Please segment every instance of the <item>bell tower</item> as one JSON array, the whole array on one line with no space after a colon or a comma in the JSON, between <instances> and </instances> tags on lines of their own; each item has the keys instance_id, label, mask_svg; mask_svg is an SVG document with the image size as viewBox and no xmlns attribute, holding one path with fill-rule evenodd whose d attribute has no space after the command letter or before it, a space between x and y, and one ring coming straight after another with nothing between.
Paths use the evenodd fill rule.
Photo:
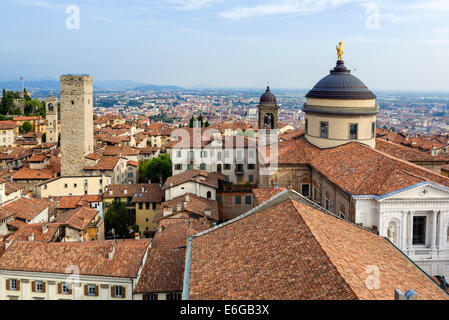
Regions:
<instances>
[{"instance_id":1,"label":"bell tower","mask_svg":"<svg viewBox=\"0 0 449 320\"><path fill-rule=\"evenodd\" d=\"M273 130L278 129L278 115L279 107L278 107L275 95L271 93L269 86L268 86L265 93L261 96L260 101L258 108L258 114L259 112L258 120L258 124L259 130Z\"/></svg>"},{"instance_id":2,"label":"bell tower","mask_svg":"<svg viewBox=\"0 0 449 320\"><path fill-rule=\"evenodd\" d=\"M55 98L51 92L50 96L45 99L46 119L47 123L46 130L46 142L51 143L58 143L58 100L56 96Z\"/></svg>"}]
</instances>

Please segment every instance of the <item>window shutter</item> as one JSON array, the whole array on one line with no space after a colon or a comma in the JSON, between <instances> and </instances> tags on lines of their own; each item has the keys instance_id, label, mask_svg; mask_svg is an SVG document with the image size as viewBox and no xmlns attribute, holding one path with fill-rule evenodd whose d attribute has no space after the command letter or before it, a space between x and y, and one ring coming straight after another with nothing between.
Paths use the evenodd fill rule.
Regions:
<instances>
[{"instance_id":1,"label":"window shutter","mask_svg":"<svg viewBox=\"0 0 449 320\"><path fill-rule=\"evenodd\" d=\"M62 283L58 283L58 294L62 294Z\"/></svg>"},{"instance_id":2,"label":"window shutter","mask_svg":"<svg viewBox=\"0 0 449 320\"><path fill-rule=\"evenodd\" d=\"M121 291L122 295L122 298L126 298L126 287L122 286L121 289L122 293Z\"/></svg>"},{"instance_id":3,"label":"window shutter","mask_svg":"<svg viewBox=\"0 0 449 320\"><path fill-rule=\"evenodd\" d=\"M95 289L95 296L99 296L99 288L96 284Z\"/></svg>"},{"instance_id":4,"label":"window shutter","mask_svg":"<svg viewBox=\"0 0 449 320\"><path fill-rule=\"evenodd\" d=\"M111 286L111 297L115 297L115 289L114 291L115 287L113 286Z\"/></svg>"},{"instance_id":5,"label":"window shutter","mask_svg":"<svg viewBox=\"0 0 449 320\"><path fill-rule=\"evenodd\" d=\"M42 282L42 292L45 293L46 291L46 283L44 282Z\"/></svg>"},{"instance_id":6,"label":"window shutter","mask_svg":"<svg viewBox=\"0 0 449 320\"><path fill-rule=\"evenodd\" d=\"M6 282L6 289L9 290L10 290L10 279L7 279Z\"/></svg>"},{"instance_id":7,"label":"window shutter","mask_svg":"<svg viewBox=\"0 0 449 320\"><path fill-rule=\"evenodd\" d=\"M16 281L17 286L16 284L17 288L18 292L20 289L20 280L16 280Z\"/></svg>"},{"instance_id":8,"label":"window shutter","mask_svg":"<svg viewBox=\"0 0 449 320\"><path fill-rule=\"evenodd\" d=\"M36 281L32 281L32 292L36 292Z\"/></svg>"},{"instance_id":9,"label":"window shutter","mask_svg":"<svg viewBox=\"0 0 449 320\"><path fill-rule=\"evenodd\" d=\"M88 284L84 285L84 295L87 296L88 296L88 285L86 285Z\"/></svg>"}]
</instances>

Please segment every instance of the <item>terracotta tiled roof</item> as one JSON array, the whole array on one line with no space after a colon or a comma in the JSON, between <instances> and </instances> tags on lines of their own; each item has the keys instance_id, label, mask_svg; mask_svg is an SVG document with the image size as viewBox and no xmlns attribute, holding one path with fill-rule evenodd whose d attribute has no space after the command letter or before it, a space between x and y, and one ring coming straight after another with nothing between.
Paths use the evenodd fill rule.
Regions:
<instances>
[{"instance_id":1,"label":"terracotta tiled roof","mask_svg":"<svg viewBox=\"0 0 449 320\"><path fill-rule=\"evenodd\" d=\"M21 241L29 241L29 237L31 236L35 237L33 241L38 242L46 243L51 242L55 237L60 225L56 223L51 223L47 224L48 228L44 234L44 227L42 223L36 224L27 224L23 223L14 225L18 229L14 233L8 240ZM9 224L13 225L12 223Z\"/></svg>"},{"instance_id":2,"label":"terracotta tiled roof","mask_svg":"<svg viewBox=\"0 0 449 320\"><path fill-rule=\"evenodd\" d=\"M254 206L256 206L262 203L276 195L285 190L287 189L283 188L279 188L275 189L276 188L253 188L252 191L254 198Z\"/></svg>"},{"instance_id":3,"label":"terracotta tiled roof","mask_svg":"<svg viewBox=\"0 0 449 320\"><path fill-rule=\"evenodd\" d=\"M74 209L78 207L78 206L82 206L93 202L102 202L102 196L100 195L85 195L81 196L61 196L59 199L59 204L58 208L61 209Z\"/></svg>"},{"instance_id":4,"label":"terracotta tiled roof","mask_svg":"<svg viewBox=\"0 0 449 320\"><path fill-rule=\"evenodd\" d=\"M185 258L185 249L156 249L152 248L148 250L148 256L136 287L133 293L160 293L181 292L183 287L183 281Z\"/></svg>"},{"instance_id":5,"label":"terracotta tiled roof","mask_svg":"<svg viewBox=\"0 0 449 320\"><path fill-rule=\"evenodd\" d=\"M31 169L27 167L24 167L19 170L13 174L12 178L14 179L12 180L47 180L55 177L55 172L52 170L48 168L38 169Z\"/></svg>"},{"instance_id":6,"label":"terracotta tiled roof","mask_svg":"<svg viewBox=\"0 0 449 320\"><path fill-rule=\"evenodd\" d=\"M162 203L157 211L153 221L155 223L161 220L183 212L192 214L200 216L208 219L215 220L219 220L218 211L218 205L217 201L212 200L200 197L190 193L184 195ZM169 208L172 210L172 213L164 216L164 209ZM180 209L178 212L178 207ZM209 214L205 213L209 212Z\"/></svg>"},{"instance_id":7,"label":"terracotta tiled roof","mask_svg":"<svg viewBox=\"0 0 449 320\"><path fill-rule=\"evenodd\" d=\"M21 190L25 188L25 185L20 183L8 182L6 182L5 185L5 194L8 195L14 192Z\"/></svg>"},{"instance_id":8,"label":"terracotta tiled roof","mask_svg":"<svg viewBox=\"0 0 449 320\"><path fill-rule=\"evenodd\" d=\"M155 194L154 200L160 200L158 201L148 201L151 202L160 202L162 193L161 192L161 188L159 184L119 184L115 185L109 185L103 195L104 198L112 198L121 197L125 198L137 196L138 198L141 195L147 199L154 198L150 195L146 195L153 193Z\"/></svg>"},{"instance_id":9,"label":"terracotta tiled roof","mask_svg":"<svg viewBox=\"0 0 449 320\"><path fill-rule=\"evenodd\" d=\"M66 211L60 214L57 219L55 223L66 224L72 228L79 230L85 230L92 221L96 216L98 214L98 210L84 206L78 208Z\"/></svg>"},{"instance_id":10,"label":"terracotta tiled roof","mask_svg":"<svg viewBox=\"0 0 449 320\"><path fill-rule=\"evenodd\" d=\"M26 220L31 220L51 205L50 201L44 198L33 198L29 199L23 198L18 199L3 206L9 211L14 212L14 217Z\"/></svg>"},{"instance_id":11,"label":"terracotta tiled roof","mask_svg":"<svg viewBox=\"0 0 449 320\"><path fill-rule=\"evenodd\" d=\"M86 170L94 170L109 171L113 171L120 159L119 157L111 157L107 156L109 157L101 157L98 161L95 166L90 166L83 168Z\"/></svg>"},{"instance_id":12,"label":"terracotta tiled roof","mask_svg":"<svg viewBox=\"0 0 449 320\"><path fill-rule=\"evenodd\" d=\"M119 156L138 155L139 153L139 149L127 146L108 146L105 148L104 155L107 156Z\"/></svg>"},{"instance_id":13,"label":"terracotta tiled roof","mask_svg":"<svg viewBox=\"0 0 449 320\"><path fill-rule=\"evenodd\" d=\"M328 179L339 187L344 191L354 195L382 195L408 187L424 181L431 181L449 187L449 178L442 176L431 171L403 160L394 157L359 143L353 142L338 147L321 151L318 156L311 161L310 165L319 171Z\"/></svg>"},{"instance_id":14,"label":"terracotta tiled roof","mask_svg":"<svg viewBox=\"0 0 449 320\"><path fill-rule=\"evenodd\" d=\"M188 237L205 230L209 229L209 224L205 223L201 221L193 219L179 218L175 218L171 219L164 219L159 222L157 230L154 236L154 239L152 245L153 248L162 249L173 249L182 248L187 246Z\"/></svg>"},{"instance_id":15,"label":"terracotta tiled roof","mask_svg":"<svg viewBox=\"0 0 449 320\"><path fill-rule=\"evenodd\" d=\"M298 140L294 140L282 142L278 143L277 147L278 157L278 164L307 164L313 159L320 153L320 149L314 146L308 142L304 139L300 139ZM270 149L270 147L267 147L267 156L264 158L267 159L270 154L271 150L273 151L276 149Z\"/></svg>"},{"instance_id":16,"label":"terracotta tiled roof","mask_svg":"<svg viewBox=\"0 0 449 320\"><path fill-rule=\"evenodd\" d=\"M411 162L446 162L448 158L440 155L433 156L428 153L422 152L381 139L376 139L376 149L380 151L388 154L400 159Z\"/></svg>"},{"instance_id":17,"label":"terracotta tiled roof","mask_svg":"<svg viewBox=\"0 0 449 320\"><path fill-rule=\"evenodd\" d=\"M39 154L35 154L31 156L28 160L28 162L42 162L47 156L48 155Z\"/></svg>"},{"instance_id":18,"label":"terracotta tiled roof","mask_svg":"<svg viewBox=\"0 0 449 320\"><path fill-rule=\"evenodd\" d=\"M418 294L418 299L449 299L447 295L425 274L385 238L376 235L364 229L304 204L306 200L297 194L286 191L284 199L274 199L263 207L208 232L194 236L191 243L189 286L188 298L192 300L213 299L260 299L313 300L394 299L395 288L404 291L413 288ZM373 288L367 285L371 268L374 266L380 270L380 287Z\"/></svg>"},{"instance_id":19,"label":"terracotta tiled roof","mask_svg":"<svg viewBox=\"0 0 449 320\"><path fill-rule=\"evenodd\" d=\"M16 121L28 121L39 120L42 118L39 116L16 116L18 117L13 117L13 120Z\"/></svg>"},{"instance_id":20,"label":"terracotta tiled roof","mask_svg":"<svg viewBox=\"0 0 449 320\"><path fill-rule=\"evenodd\" d=\"M127 166L139 167L139 162L130 160L128 161L127 162Z\"/></svg>"},{"instance_id":21,"label":"terracotta tiled roof","mask_svg":"<svg viewBox=\"0 0 449 320\"><path fill-rule=\"evenodd\" d=\"M140 154L145 154L150 155L157 152L159 149L160 148L152 147L146 147L144 148L140 148L139 151L140 149Z\"/></svg>"},{"instance_id":22,"label":"terracotta tiled roof","mask_svg":"<svg viewBox=\"0 0 449 320\"><path fill-rule=\"evenodd\" d=\"M167 189L187 182L196 182L200 184L206 185L216 189L218 188L218 180L216 176L208 174L206 171L193 170L189 170L170 177L166 181L164 185L163 189Z\"/></svg>"},{"instance_id":23,"label":"terracotta tiled roof","mask_svg":"<svg viewBox=\"0 0 449 320\"><path fill-rule=\"evenodd\" d=\"M280 140L285 141L294 140L302 136L304 136L305 132L305 129L301 129L297 130L289 130L279 136Z\"/></svg>"},{"instance_id":24,"label":"terracotta tiled roof","mask_svg":"<svg viewBox=\"0 0 449 320\"><path fill-rule=\"evenodd\" d=\"M0 257L0 270L16 270L34 272L41 272L65 274L71 273L71 266L77 266L79 270L80 275L103 276L114 277L135 278L142 262L144 254L149 243L149 239L141 240L117 240L115 252L111 260L107 254L112 251L114 246L114 241L95 241L71 243L43 243L19 241L14 241L2 257Z\"/></svg>"},{"instance_id":25,"label":"terracotta tiled roof","mask_svg":"<svg viewBox=\"0 0 449 320\"><path fill-rule=\"evenodd\" d=\"M131 202L134 203L160 203L163 201L164 197L164 193L159 183L152 183L154 184L149 184L145 185L145 192L140 192L143 190L136 190L138 191L134 194Z\"/></svg>"},{"instance_id":26,"label":"terracotta tiled roof","mask_svg":"<svg viewBox=\"0 0 449 320\"><path fill-rule=\"evenodd\" d=\"M12 121L0 121L0 130L10 130L18 128L16 122Z\"/></svg>"},{"instance_id":27,"label":"terracotta tiled roof","mask_svg":"<svg viewBox=\"0 0 449 320\"><path fill-rule=\"evenodd\" d=\"M0 160L10 160L17 159L29 156L31 156L33 152L33 150L24 148L19 146L17 147L11 148L7 150L7 152L0 153Z\"/></svg>"}]
</instances>

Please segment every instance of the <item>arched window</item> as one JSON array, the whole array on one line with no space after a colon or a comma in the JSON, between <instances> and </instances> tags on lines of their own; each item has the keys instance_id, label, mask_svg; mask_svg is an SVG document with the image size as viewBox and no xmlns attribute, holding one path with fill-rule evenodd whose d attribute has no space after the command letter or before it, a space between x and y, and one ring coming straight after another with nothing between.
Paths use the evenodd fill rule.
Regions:
<instances>
[{"instance_id":1,"label":"arched window","mask_svg":"<svg viewBox=\"0 0 449 320\"><path fill-rule=\"evenodd\" d=\"M207 198L210 199L212 198L212 194L211 191L208 191L207 194Z\"/></svg>"}]
</instances>

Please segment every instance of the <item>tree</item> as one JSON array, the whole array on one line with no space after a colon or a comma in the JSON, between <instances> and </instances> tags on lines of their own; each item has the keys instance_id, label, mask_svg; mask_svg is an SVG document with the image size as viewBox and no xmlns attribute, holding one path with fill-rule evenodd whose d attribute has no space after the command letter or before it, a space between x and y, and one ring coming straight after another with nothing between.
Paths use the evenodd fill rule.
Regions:
<instances>
[{"instance_id":1,"label":"tree","mask_svg":"<svg viewBox=\"0 0 449 320\"><path fill-rule=\"evenodd\" d=\"M24 112L26 115L39 114L43 112L45 116L45 107L43 103L37 99L28 99L30 100L26 100L24 106Z\"/></svg>"},{"instance_id":2,"label":"tree","mask_svg":"<svg viewBox=\"0 0 449 320\"><path fill-rule=\"evenodd\" d=\"M205 128L209 127L210 125L207 119L204 125Z\"/></svg>"},{"instance_id":3,"label":"tree","mask_svg":"<svg viewBox=\"0 0 449 320\"><path fill-rule=\"evenodd\" d=\"M21 127L21 131L25 133L27 133L31 131L32 130L32 126L30 122L29 121L25 121L22 125Z\"/></svg>"},{"instance_id":4,"label":"tree","mask_svg":"<svg viewBox=\"0 0 449 320\"><path fill-rule=\"evenodd\" d=\"M128 227L129 219L129 212L124 203L118 201L114 202L107 208L104 219L105 225L105 236L112 233L113 228L115 233L115 238L122 239L129 238L129 231Z\"/></svg>"},{"instance_id":5,"label":"tree","mask_svg":"<svg viewBox=\"0 0 449 320\"><path fill-rule=\"evenodd\" d=\"M151 179L151 182L159 182L164 183L168 177L172 176L172 163L169 155L164 154L156 158L151 159L147 167L146 172L148 178ZM160 180L162 176L162 181Z\"/></svg>"},{"instance_id":6,"label":"tree","mask_svg":"<svg viewBox=\"0 0 449 320\"><path fill-rule=\"evenodd\" d=\"M139 182L142 183L148 183L149 178L148 177L147 170L148 166L151 161L151 158L150 160L146 160L142 161L139 162Z\"/></svg>"},{"instance_id":7,"label":"tree","mask_svg":"<svg viewBox=\"0 0 449 320\"><path fill-rule=\"evenodd\" d=\"M194 127L194 123L195 119L193 115L192 116L192 117L189 121L189 128L193 128Z\"/></svg>"}]
</instances>

